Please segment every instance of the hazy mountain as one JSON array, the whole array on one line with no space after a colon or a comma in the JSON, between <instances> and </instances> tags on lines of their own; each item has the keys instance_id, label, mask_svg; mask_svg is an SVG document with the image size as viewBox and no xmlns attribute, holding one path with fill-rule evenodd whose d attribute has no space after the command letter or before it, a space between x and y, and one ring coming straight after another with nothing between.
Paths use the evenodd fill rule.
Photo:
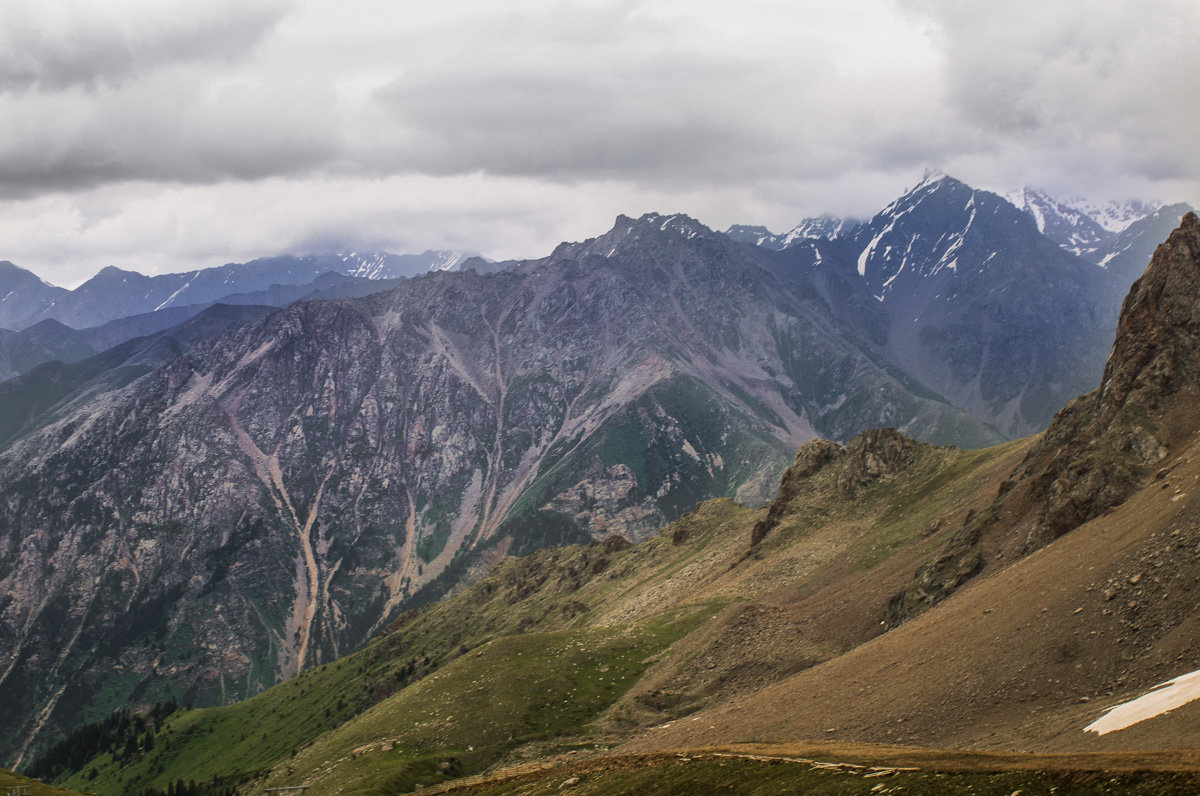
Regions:
<instances>
[{"instance_id":1,"label":"hazy mountain","mask_svg":"<svg viewBox=\"0 0 1200 796\"><path fill-rule=\"evenodd\" d=\"M806 218L786 233L780 234L771 233L765 226L732 225L724 234L736 241L775 250L783 249L799 241L817 239L832 240L852 234L862 222L855 219L842 218L828 215Z\"/></svg>"},{"instance_id":2,"label":"hazy mountain","mask_svg":"<svg viewBox=\"0 0 1200 796\"><path fill-rule=\"evenodd\" d=\"M93 354L95 350L81 333L55 321L46 320L19 332L0 328L0 381L52 359L68 362L77 361Z\"/></svg>"},{"instance_id":3,"label":"hazy mountain","mask_svg":"<svg viewBox=\"0 0 1200 796\"><path fill-rule=\"evenodd\" d=\"M1027 187L1005 196L1012 204L1032 217L1040 231L1061 247L1092 262L1099 262L1108 246L1122 229L1143 216L1135 216L1118 228L1111 228L1113 219L1122 215L1114 212L1103 217L1111 223L1106 227L1095 216L1095 208L1079 202L1070 202L1055 198L1040 190ZM1126 213L1133 213L1133 207L1126 207ZM1151 206L1146 209L1147 214L1156 209Z\"/></svg>"},{"instance_id":4,"label":"hazy mountain","mask_svg":"<svg viewBox=\"0 0 1200 796\"><path fill-rule=\"evenodd\" d=\"M330 269L349 276L371 279L389 279L408 278L431 272L463 270L468 261L477 260L483 263L492 262L474 253L457 250L427 250L420 254L399 255L385 252L352 253L336 255L344 264L340 269Z\"/></svg>"},{"instance_id":5,"label":"hazy mountain","mask_svg":"<svg viewBox=\"0 0 1200 796\"><path fill-rule=\"evenodd\" d=\"M44 311L64 296L69 295L69 291L46 283L31 272L21 268L8 261L0 261L0 327L11 329L23 328L31 323Z\"/></svg>"},{"instance_id":6,"label":"hazy mountain","mask_svg":"<svg viewBox=\"0 0 1200 796\"><path fill-rule=\"evenodd\" d=\"M54 320L43 320L17 332L0 329L0 380L25 372L44 362L56 360L66 363L75 362L132 339L166 330L216 304L282 307L301 300L359 297L393 288L404 278L377 278L353 277L329 271L304 284L272 284L266 289L223 296L217 301L194 305L175 305L150 312L121 317L96 327L74 329Z\"/></svg>"},{"instance_id":7,"label":"hazy mountain","mask_svg":"<svg viewBox=\"0 0 1200 796\"><path fill-rule=\"evenodd\" d=\"M1163 205L1156 202L1129 201L1098 204L1081 199L1062 200L1037 189L1027 187L1006 196L1010 202L1033 217L1040 231L1064 249L1102 267L1118 269L1122 275L1120 282L1130 282L1140 274L1154 249L1179 223L1185 213L1193 208L1185 204ZM1124 295L1124 283L1120 288L1120 296Z\"/></svg>"},{"instance_id":8,"label":"hazy mountain","mask_svg":"<svg viewBox=\"0 0 1200 796\"><path fill-rule=\"evenodd\" d=\"M240 295L279 292L282 287L307 285L332 273L356 280L395 280L434 271L461 267L473 257L463 252L428 251L419 255L398 255L377 252L302 256L278 256L183 273L149 276L109 266L72 291L50 286L29 272L8 263L0 264L0 295L7 295L0 303L0 327L19 329L45 319L55 319L73 328L93 327L120 318L180 307L204 307ZM317 285L292 300L322 287ZM489 261L474 257L483 265ZM268 300L273 304L287 302Z\"/></svg>"},{"instance_id":9,"label":"hazy mountain","mask_svg":"<svg viewBox=\"0 0 1200 796\"><path fill-rule=\"evenodd\" d=\"M1129 226L1117 233L1104 252L1099 262L1105 269L1113 273L1113 283L1118 285L1137 278L1157 247L1180 223L1186 213L1193 210L1188 204L1179 203L1161 207L1149 214L1132 222ZM1118 303L1124 292L1120 291Z\"/></svg>"}]
</instances>

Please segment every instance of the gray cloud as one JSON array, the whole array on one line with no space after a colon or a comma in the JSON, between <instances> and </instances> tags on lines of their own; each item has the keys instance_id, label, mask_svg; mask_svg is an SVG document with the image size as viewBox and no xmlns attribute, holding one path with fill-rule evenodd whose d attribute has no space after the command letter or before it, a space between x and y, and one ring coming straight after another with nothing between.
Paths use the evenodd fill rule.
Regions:
<instances>
[{"instance_id":1,"label":"gray cloud","mask_svg":"<svg viewBox=\"0 0 1200 796\"><path fill-rule=\"evenodd\" d=\"M678 18L640 14L646 4L627 3L615 10L558 5L554 14L526 27L522 12L487 20L487 33L478 30L469 53L455 48L426 52L371 98L380 104L385 124L362 142L362 149L384 154L391 167L439 173L484 172L564 180L598 178L690 184L752 180L783 171L801 177L848 169L865 156L877 158L872 143L915 166L927 158L930 135L902 118L908 103L928 100L919 81L894 92L896 79L911 73L905 44L889 44L881 54L854 42L854 27L823 31L802 8L779 6L768 20L780 28L727 34L718 27L700 32L711 38L690 38ZM869 15L880 4L859 2L846 9ZM444 29L432 36L437 41L452 34ZM913 37L896 30L898 42ZM852 74L866 63L866 74ZM920 125L935 121L929 113Z\"/></svg>"},{"instance_id":2,"label":"gray cloud","mask_svg":"<svg viewBox=\"0 0 1200 796\"><path fill-rule=\"evenodd\" d=\"M906 6L931 21L937 32L937 44L944 54L947 108L977 134L981 152L1006 153L1007 169L1061 181L1077 180L1077 189L1103 187L1085 184L1098 176L1097 183L1123 175L1127 181L1200 180L1200 160L1193 142L1200 125L1200 60L1194 42L1194 31L1200 29L1200 6L1191 0L1158 0L1137 4L1108 0L1086 3L1050 3L1022 0L1001 4L962 3L951 0L909 0ZM1047 165L1057 174L1045 175Z\"/></svg>"},{"instance_id":3,"label":"gray cloud","mask_svg":"<svg viewBox=\"0 0 1200 796\"><path fill-rule=\"evenodd\" d=\"M27 92L0 97L0 111L10 122L0 139L0 195L28 196L49 190L78 190L131 179L198 183L260 179L319 166L338 156L340 135L336 119L325 113L312 113L312 108L331 104L329 88L243 84L235 82L219 87L197 85L192 70L157 72L121 89L69 89L55 93Z\"/></svg>"},{"instance_id":4,"label":"gray cloud","mask_svg":"<svg viewBox=\"0 0 1200 796\"><path fill-rule=\"evenodd\" d=\"M818 211L871 214L933 165L983 187L1002 189L1028 183L1104 199L1135 195L1200 200L1200 164L1193 138L1200 127L1200 67L1189 36L1200 27L1200 7L1192 0L1156 0L1136 6L1111 0L986 4L956 0L848 0L843 3L746 0L735 7L716 0L454 0L400 8L385 0L257 0L238 2L12 0L0 33L0 228L4 258L76 274L110 263L166 271L341 240L405 249L459 245L498 257L545 254L557 241L599 233L618 212L685 211L714 226L751 221L782 228Z\"/></svg>"},{"instance_id":5,"label":"gray cloud","mask_svg":"<svg viewBox=\"0 0 1200 796\"><path fill-rule=\"evenodd\" d=\"M184 3L168 0L151 4L111 2L93 4L53 0L34 3L7 3L4 25L0 27L0 88L11 90L55 90L77 86L91 88L121 82L146 70L172 64L241 58L275 27L289 9L285 0L213 1Z\"/></svg>"}]
</instances>

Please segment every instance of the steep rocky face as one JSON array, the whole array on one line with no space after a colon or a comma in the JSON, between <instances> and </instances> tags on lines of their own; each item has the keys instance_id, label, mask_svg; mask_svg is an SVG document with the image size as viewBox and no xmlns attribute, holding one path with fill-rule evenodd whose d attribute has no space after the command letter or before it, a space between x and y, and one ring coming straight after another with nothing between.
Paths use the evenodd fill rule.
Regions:
<instances>
[{"instance_id":1,"label":"steep rocky face","mask_svg":"<svg viewBox=\"0 0 1200 796\"><path fill-rule=\"evenodd\" d=\"M894 425L936 436L949 430L983 442L995 436L873 359L831 314L818 289L776 263L682 216L651 216L621 219L610 233L498 274L446 273L407 281L394 291L357 300L301 303L169 361L147 360L145 375L79 393L17 435L0 456L0 648L8 666L0 672L0 698L24 719L5 728L17 753L49 732L129 702L171 695L205 704L246 696L281 678L357 646L424 586L453 584L471 564L502 554L621 532L636 540L714 494L760 503L770 494L789 450L819 434L841 437L867 426Z\"/></svg>"},{"instance_id":2,"label":"steep rocky face","mask_svg":"<svg viewBox=\"0 0 1200 796\"><path fill-rule=\"evenodd\" d=\"M1185 215L1179 228L1158 248L1144 275L1134 284L1123 305L1117 335L1099 389L1069 404L1048 428L1043 442L1029 454L1024 475L1033 480L1035 493L1045 501L1036 532L1039 541L1055 538L1122 502L1138 482L1165 456L1178 431L1173 415L1190 415L1200 395L1200 311L1195 300L1200 288L1200 222L1195 213Z\"/></svg>"},{"instance_id":3,"label":"steep rocky face","mask_svg":"<svg viewBox=\"0 0 1200 796\"><path fill-rule=\"evenodd\" d=\"M988 542L1021 554L1031 552L1121 504L1155 469L1175 445L1193 435L1197 425L1196 407L1200 404L1200 318L1195 298L1200 287L1200 218L1188 212L1178 229L1157 249L1144 275L1134 284L1123 305L1115 341L1099 388L1070 402L1057 416L1001 489L987 511L971 512L941 551L918 569L912 581L893 601L885 620L896 625L946 596L985 566L981 551Z\"/></svg>"},{"instance_id":4,"label":"steep rocky face","mask_svg":"<svg viewBox=\"0 0 1200 796\"><path fill-rule=\"evenodd\" d=\"M134 338L76 362L64 363L62 357L36 366L14 378L0 383L0 450L22 436L32 434L65 417L89 411L88 406L103 406L104 396L122 389L145 374L163 366L200 343L261 318L271 311L270 307L215 305L168 328ZM117 324L125 329L67 330L76 339L90 343L100 336L129 332L129 326ZM42 326L56 322L47 321L16 334L22 338Z\"/></svg>"}]
</instances>

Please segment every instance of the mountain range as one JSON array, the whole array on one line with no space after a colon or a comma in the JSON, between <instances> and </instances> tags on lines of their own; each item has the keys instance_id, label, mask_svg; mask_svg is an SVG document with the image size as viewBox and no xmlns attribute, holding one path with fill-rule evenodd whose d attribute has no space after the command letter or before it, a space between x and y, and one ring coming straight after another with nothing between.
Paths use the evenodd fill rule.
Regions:
<instances>
[{"instance_id":1,"label":"mountain range","mask_svg":"<svg viewBox=\"0 0 1200 796\"><path fill-rule=\"evenodd\" d=\"M886 428L867 430L844 443L814 439L799 447L768 506L753 509L724 499L704 502L639 544L616 535L500 561L491 573L451 597L399 616L361 650L226 707L192 710L167 702L139 715L119 714L72 735L29 769L66 787L118 794L180 787L190 779L213 792L235 787L244 794L305 785L312 794L392 792L538 793L717 792L1113 792L1190 793L1196 788L1194 671L1200 646L1194 588L1200 569L1200 446L1200 314L1200 218L1189 212L1127 294L1098 387L1070 402L1041 434L977 450L931 445ZM653 227L679 225L699 239L704 232L679 220L654 217Z\"/></svg>"},{"instance_id":2,"label":"mountain range","mask_svg":"<svg viewBox=\"0 0 1200 796\"><path fill-rule=\"evenodd\" d=\"M1146 264L1154 248L1179 222L1189 206L1133 205L1125 208L1121 230L1109 232L1083 213L1029 189L1022 193L1026 203L1020 208L999 195L974 189L941 173L933 173L867 222L827 222L816 236L799 234L813 226L807 221L785 236L781 254L790 255L798 268L817 272L838 283L828 293L851 299L841 316L890 361L944 398L1011 439L1041 430L1067 400L1095 385L1114 331L1121 298ZM1107 248L1090 259L1079 255L1058 231L1081 218L1106 234Z\"/></svg>"},{"instance_id":3,"label":"mountain range","mask_svg":"<svg viewBox=\"0 0 1200 796\"><path fill-rule=\"evenodd\" d=\"M55 320L76 329L98 326L121 318L190 306L194 311L217 302L229 303L232 296L277 291L283 286L309 286L302 294L292 293L292 300L347 280L397 280L435 271L475 268L486 271L494 265L489 261L460 251L427 251L419 255L398 255L384 252L272 257L189 272L150 276L109 266L73 290L54 286L6 260L0 263L0 328L18 331L44 320Z\"/></svg>"},{"instance_id":4,"label":"mountain range","mask_svg":"<svg viewBox=\"0 0 1200 796\"><path fill-rule=\"evenodd\" d=\"M0 697L20 719L0 729L0 741L19 761L68 728L124 706L165 699L215 705L251 696L278 681L357 648L407 609L478 579L505 556L617 534L638 542L712 496L763 505L797 447L819 436L847 442L864 429L890 425L927 443L982 446L1036 431L1068 401L1098 382L1117 321L1112 296L1119 273L1070 253L1040 231L1033 217L994 195L940 175L926 180L871 219L777 247L742 243L681 215L620 216L609 233L561 246L544 259L427 274L357 298L301 301L283 309L222 305L70 364L43 362L0 388L0 661ZM214 300L216 274L153 284L110 272L76 299L52 298L48 307L88 308L104 284L167 310ZM14 290L43 287L12 269ZM904 598L893 613L899 621L911 613ZM145 305L107 301L126 312Z\"/></svg>"}]
</instances>

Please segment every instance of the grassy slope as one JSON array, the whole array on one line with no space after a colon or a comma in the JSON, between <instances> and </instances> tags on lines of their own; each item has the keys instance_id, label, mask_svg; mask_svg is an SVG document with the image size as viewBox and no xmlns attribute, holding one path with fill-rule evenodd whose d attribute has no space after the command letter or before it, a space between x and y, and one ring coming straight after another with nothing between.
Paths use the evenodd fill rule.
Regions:
<instances>
[{"instance_id":1,"label":"grassy slope","mask_svg":"<svg viewBox=\"0 0 1200 796\"><path fill-rule=\"evenodd\" d=\"M1016 558L1030 525L1003 526L989 553L989 569L928 613L830 660L720 706L696 720L642 738L636 749L672 749L759 739L812 738L949 747L1062 751L1135 751L1196 748L1200 703L1193 703L1102 738L1082 730L1110 707L1145 694L1158 684L1194 670L1200 648L1200 615L1195 594L1200 570L1200 434L1173 444L1157 475L1121 505L1079 527L1025 558Z\"/></svg>"},{"instance_id":2,"label":"grassy slope","mask_svg":"<svg viewBox=\"0 0 1200 796\"><path fill-rule=\"evenodd\" d=\"M593 605L603 604L612 594L635 590L635 584L625 581L620 571L634 567L644 575L658 567L678 567L680 555L663 539L623 551L607 552L601 543L550 550L530 558L506 560L489 579L409 620L360 652L287 681L251 699L226 707L189 711L173 716L156 738L154 750L123 769L104 754L67 782L105 793L129 793L151 786L163 788L174 780L206 781L212 777L250 774L291 759L293 753L394 691L393 701L412 688L427 696L440 682L453 698L457 682L453 677L434 680L428 677L470 651L484 652L486 658L466 657L481 664L502 669L505 645L476 650L491 640L524 639L539 629L545 642L563 643L571 637L572 627L586 627ZM654 616L645 622L621 630L660 646L688 630L693 619ZM573 661L570 666L608 666L605 660L619 653L619 646L597 650L598 659ZM705 508L717 515L746 512L726 500ZM712 611L703 601L688 612L692 616ZM546 657L551 668L567 665L568 658ZM657 651L641 645L645 658ZM99 773L93 779L86 775L91 767ZM598 562L613 562L611 570Z\"/></svg>"},{"instance_id":3,"label":"grassy slope","mask_svg":"<svg viewBox=\"0 0 1200 796\"><path fill-rule=\"evenodd\" d=\"M505 562L472 589L408 618L361 652L302 675L235 706L186 712L172 717L150 753L122 770L103 756L91 762L95 778L74 777L63 784L116 794L188 780L270 771L254 787L311 781L310 795L349 787L356 792L391 792L482 769L523 744L554 739L583 746L615 740L622 733L689 713L726 698L731 691L835 656L869 636L899 570L937 545L946 531L928 532L941 514L993 493L997 473L1006 473L1023 442L980 451L932 450L906 472L878 484L868 484L850 501L836 490L835 473L818 474L808 493L753 552L749 548L750 529L765 513L721 500L703 504L655 538L627 549L601 543L550 550ZM804 610L804 600L839 586L864 591L864 621L831 634L820 629L800 644L797 636L739 635L748 611ZM749 659L769 662L747 682L744 666Z\"/></svg>"},{"instance_id":4,"label":"grassy slope","mask_svg":"<svg viewBox=\"0 0 1200 796\"><path fill-rule=\"evenodd\" d=\"M699 609L676 618L630 626L532 634L499 638L380 704L340 728L321 737L286 764L276 768L264 784L270 786L310 783L312 793L351 792L384 794L406 791L417 785L483 769L511 747L577 733L633 683L653 656L696 625L709 613Z\"/></svg>"}]
</instances>

